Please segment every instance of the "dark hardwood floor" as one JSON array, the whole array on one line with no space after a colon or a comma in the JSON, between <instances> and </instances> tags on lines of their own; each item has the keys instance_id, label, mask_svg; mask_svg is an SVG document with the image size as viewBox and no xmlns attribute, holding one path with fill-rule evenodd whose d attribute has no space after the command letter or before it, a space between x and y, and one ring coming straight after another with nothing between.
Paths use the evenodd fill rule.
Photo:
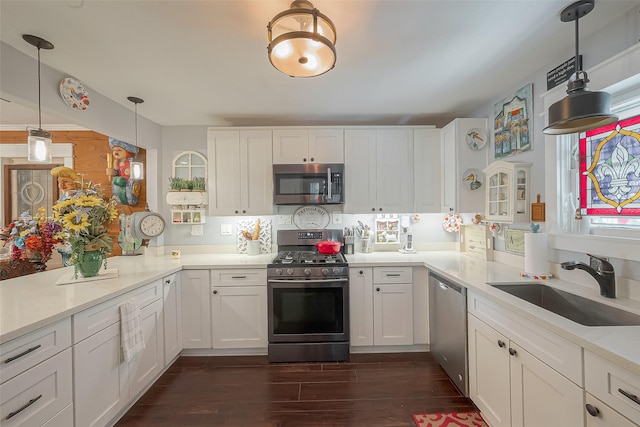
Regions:
<instances>
[{"instance_id":1,"label":"dark hardwood floor","mask_svg":"<svg viewBox=\"0 0 640 427\"><path fill-rule=\"evenodd\" d=\"M467 411L475 410L473 403L459 393L449 381L445 373L428 352L416 353L368 354L353 354L349 362L268 364L265 356L235 357L180 357L115 426L121 427L168 426L366 426L415 426L412 413Z\"/></svg>"}]
</instances>

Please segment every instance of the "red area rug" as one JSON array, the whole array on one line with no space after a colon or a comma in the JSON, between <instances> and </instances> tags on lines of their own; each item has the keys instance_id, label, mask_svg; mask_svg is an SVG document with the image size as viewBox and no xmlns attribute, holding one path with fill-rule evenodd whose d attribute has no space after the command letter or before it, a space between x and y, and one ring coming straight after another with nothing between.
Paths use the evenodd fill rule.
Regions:
<instances>
[{"instance_id":1,"label":"red area rug","mask_svg":"<svg viewBox=\"0 0 640 427\"><path fill-rule=\"evenodd\" d=\"M413 417L417 427L489 427L482 418L479 412L458 412L456 413L444 413L422 414L414 414Z\"/></svg>"}]
</instances>

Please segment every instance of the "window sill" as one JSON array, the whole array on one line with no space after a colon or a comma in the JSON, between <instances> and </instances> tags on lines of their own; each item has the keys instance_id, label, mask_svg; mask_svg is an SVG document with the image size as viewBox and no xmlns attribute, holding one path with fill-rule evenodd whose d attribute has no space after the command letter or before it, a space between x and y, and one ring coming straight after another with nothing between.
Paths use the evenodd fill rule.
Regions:
<instances>
[{"instance_id":1,"label":"window sill","mask_svg":"<svg viewBox=\"0 0 640 427\"><path fill-rule=\"evenodd\" d=\"M626 260L640 261L640 251L637 250L640 243L640 239L636 238L595 235L587 235L562 233L560 234L550 234L548 241L549 247L559 250L564 250L579 253L587 253ZM638 233L634 230L634 234Z\"/></svg>"}]
</instances>

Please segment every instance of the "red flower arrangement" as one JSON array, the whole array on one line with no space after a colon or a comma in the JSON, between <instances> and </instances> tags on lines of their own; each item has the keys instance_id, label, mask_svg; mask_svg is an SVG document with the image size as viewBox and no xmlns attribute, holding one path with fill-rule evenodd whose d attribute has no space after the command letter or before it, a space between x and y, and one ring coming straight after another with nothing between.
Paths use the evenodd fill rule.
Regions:
<instances>
[{"instance_id":1,"label":"red flower arrangement","mask_svg":"<svg viewBox=\"0 0 640 427\"><path fill-rule=\"evenodd\" d=\"M22 214L19 219L11 223L3 232L9 242L12 243L11 248L11 258L14 260L27 260L46 263L50 258L55 244L62 242L62 229L60 225L56 223L47 221L45 209L41 207L33 218L26 212Z\"/></svg>"}]
</instances>

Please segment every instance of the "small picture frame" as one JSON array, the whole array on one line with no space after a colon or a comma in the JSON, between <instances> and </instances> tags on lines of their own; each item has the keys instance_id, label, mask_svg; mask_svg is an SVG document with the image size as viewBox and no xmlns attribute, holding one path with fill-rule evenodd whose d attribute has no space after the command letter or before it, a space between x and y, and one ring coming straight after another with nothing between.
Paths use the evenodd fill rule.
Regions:
<instances>
[{"instance_id":1,"label":"small picture frame","mask_svg":"<svg viewBox=\"0 0 640 427\"><path fill-rule=\"evenodd\" d=\"M524 236L528 231L517 229L504 229L505 246L505 250L508 252L519 255L524 255Z\"/></svg>"}]
</instances>

